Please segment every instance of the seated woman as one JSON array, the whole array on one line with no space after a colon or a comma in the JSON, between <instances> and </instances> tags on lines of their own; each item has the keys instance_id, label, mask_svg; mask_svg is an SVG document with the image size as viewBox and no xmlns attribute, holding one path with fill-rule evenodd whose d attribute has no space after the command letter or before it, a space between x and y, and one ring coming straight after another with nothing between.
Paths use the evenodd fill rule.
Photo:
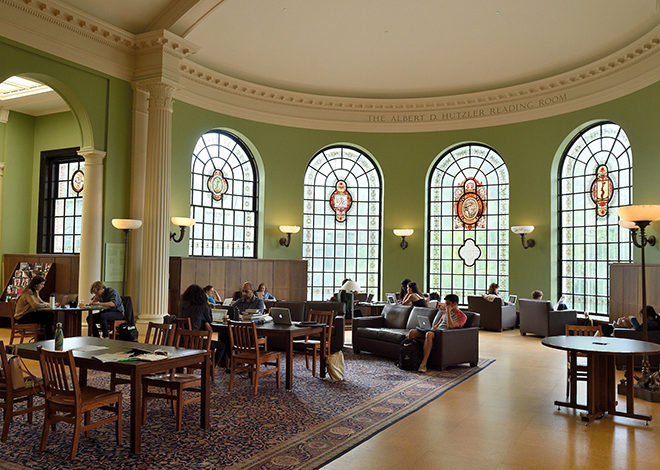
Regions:
<instances>
[{"instance_id":1,"label":"seated woman","mask_svg":"<svg viewBox=\"0 0 660 470\"><path fill-rule=\"evenodd\" d=\"M46 339L54 339L53 328L53 312L41 312L37 310L40 308L48 308L49 304L45 302L40 298L39 293L45 285L45 278L36 275L29 283L23 291L17 301L14 316L16 323L25 324L43 324L45 327L45 335Z\"/></svg>"},{"instance_id":2,"label":"seated woman","mask_svg":"<svg viewBox=\"0 0 660 470\"><path fill-rule=\"evenodd\" d=\"M207 296L207 300L210 305L216 305L223 302L222 301L222 300L217 292L212 285L208 285L203 289L206 296Z\"/></svg>"},{"instance_id":3,"label":"seated woman","mask_svg":"<svg viewBox=\"0 0 660 470\"><path fill-rule=\"evenodd\" d=\"M265 284L261 283L258 288L257 293L258 296L260 292L262 300L271 300L275 301L276 299L273 295L269 293Z\"/></svg>"},{"instance_id":4,"label":"seated woman","mask_svg":"<svg viewBox=\"0 0 660 470\"><path fill-rule=\"evenodd\" d=\"M397 295L399 301L402 301L406 296L408 292L408 284L413 281L409 280L411 279L406 278L401 281L401 287L400 291Z\"/></svg>"},{"instance_id":5,"label":"seated woman","mask_svg":"<svg viewBox=\"0 0 660 470\"><path fill-rule=\"evenodd\" d=\"M487 295L490 296L501 297L499 294L499 285L495 283L491 283L488 288L488 290ZM503 306L504 305L510 305L511 303L502 299Z\"/></svg>"},{"instance_id":6,"label":"seated woman","mask_svg":"<svg viewBox=\"0 0 660 470\"><path fill-rule=\"evenodd\" d=\"M197 331L205 331L207 322L210 326L213 320L206 292L198 285L194 284L188 287L182 294L178 309L178 318L189 318L191 323L191 329ZM221 341L212 341L211 346L215 351L216 366L219 363L226 349L226 343ZM226 342L229 343L229 339L227 334Z\"/></svg>"},{"instance_id":7,"label":"seated woman","mask_svg":"<svg viewBox=\"0 0 660 470\"><path fill-rule=\"evenodd\" d=\"M414 282L410 282L407 286L407 293L403 300L401 301L401 305L411 305L421 307L428 307L427 301L426 299L418 288L417 284Z\"/></svg>"},{"instance_id":8,"label":"seated woman","mask_svg":"<svg viewBox=\"0 0 660 470\"><path fill-rule=\"evenodd\" d=\"M618 328L632 328L636 331L643 331L643 321L641 324L635 315L628 317L621 317L617 319L613 325ZM647 308L647 331L660 330L660 320L654 308L650 304ZM642 314L643 310L640 310L640 317Z\"/></svg>"}]
</instances>

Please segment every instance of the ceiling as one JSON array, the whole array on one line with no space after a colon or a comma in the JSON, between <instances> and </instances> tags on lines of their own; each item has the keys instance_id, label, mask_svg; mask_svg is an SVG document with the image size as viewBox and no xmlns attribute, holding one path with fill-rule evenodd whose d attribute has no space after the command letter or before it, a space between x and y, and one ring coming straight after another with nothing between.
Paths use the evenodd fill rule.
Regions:
<instances>
[{"instance_id":1,"label":"ceiling","mask_svg":"<svg viewBox=\"0 0 660 470\"><path fill-rule=\"evenodd\" d=\"M660 23L660 0L556 0L552 2L533 0L402 1L398 0L118 0L63 0L61 2L134 34L166 29L201 47L189 60L224 74L254 83L290 91L342 97L380 98L416 98L457 95L523 84L573 70L608 56L637 41Z\"/></svg>"}]
</instances>

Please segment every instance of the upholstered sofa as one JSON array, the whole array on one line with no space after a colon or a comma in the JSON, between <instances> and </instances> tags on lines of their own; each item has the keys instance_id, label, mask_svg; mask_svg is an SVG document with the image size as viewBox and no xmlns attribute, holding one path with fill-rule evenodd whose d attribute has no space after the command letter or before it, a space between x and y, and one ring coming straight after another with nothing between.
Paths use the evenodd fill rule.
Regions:
<instances>
[{"instance_id":1,"label":"upholstered sofa","mask_svg":"<svg viewBox=\"0 0 660 470\"><path fill-rule=\"evenodd\" d=\"M399 358L400 344L407 336L409 330L418 326L418 316L422 315L428 317L432 324L438 321L444 312L429 308L394 305L387 304L380 316L361 317L353 319L352 328L352 338L354 353L368 352L395 359ZM468 363L472 366L478 364L479 354L479 340L478 336L479 314L465 311L468 319L463 328L448 330L438 330L435 336L434 347L428 362L428 368L444 370L447 366Z\"/></svg>"},{"instance_id":2,"label":"upholstered sofa","mask_svg":"<svg viewBox=\"0 0 660 470\"><path fill-rule=\"evenodd\" d=\"M517 319L516 310L515 305L511 305L505 304L505 301L501 299L495 299L492 303L481 296L468 296L468 311L478 313L481 315L479 327L483 329L501 332L504 329L516 328Z\"/></svg>"},{"instance_id":3,"label":"upholstered sofa","mask_svg":"<svg viewBox=\"0 0 660 470\"><path fill-rule=\"evenodd\" d=\"M522 336L528 333L543 337L554 336L562 336L566 334L565 325L569 324L572 325L577 325L577 312L574 310L553 310L552 303L548 300L519 299L520 317L520 332Z\"/></svg>"},{"instance_id":4,"label":"upholstered sofa","mask_svg":"<svg viewBox=\"0 0 660 470\"><path fill-rule=\"evenodd\" d=\"M642 340L643 338L643 332L625 328L615 328L613 334L614 337ZM660 330L648 331L648 341L654 343L660 344ZM649 362L653 370L657 370L660 366L660 355L651 355L649 358ZM626 360L626 356L616 356L616 367L620 369L625 368ZM641 369L642 360L642 356L634 356L634 369Z\"/></svg>"}]
</instances>

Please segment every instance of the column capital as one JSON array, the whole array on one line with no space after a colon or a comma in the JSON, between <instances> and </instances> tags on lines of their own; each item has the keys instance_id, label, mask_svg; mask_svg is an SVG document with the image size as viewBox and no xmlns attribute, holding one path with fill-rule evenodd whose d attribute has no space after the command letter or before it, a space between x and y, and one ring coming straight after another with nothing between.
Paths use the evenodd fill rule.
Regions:
<instances>
[{"instance_id":1,"label":"column capital","mask_svg":"<svg viewBox=\"0 0 660 470\"><path fill-rule=\"evenodd\" d=\"M77 150L77 154L85 158L85 165L102 165L107 152L94 149L82 149L78 151Z\"/></svg>"},{"instance_id":2,"label":"column capital","mask_svg":"<svg viewBox=\"0 0 660 470\"><path fill-rule=\"evenodd\" d=\"M8 121L10 111L9 109L1 108L0 106L0 123L7 123Z\"/></svg>"},{"instance_id":3,"label":"column capital","mask_svg":"<svg viewBox=\"0 0 660 470\"><path fill-rule=\"evenodd\" d=\"M157 108L172 113L173 109L173 94L175 90L175 87L168 83L162 82L151 82L146 84L149 94L148 103L149 101L149 111Z\"/></svg>"}]
</instances>

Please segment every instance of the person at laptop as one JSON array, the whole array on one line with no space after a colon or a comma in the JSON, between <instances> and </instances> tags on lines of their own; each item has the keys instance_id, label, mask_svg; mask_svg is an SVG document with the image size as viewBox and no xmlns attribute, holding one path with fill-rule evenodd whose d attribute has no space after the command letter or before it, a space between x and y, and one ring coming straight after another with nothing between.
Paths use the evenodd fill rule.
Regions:
<instances>
[{"instance_id":1,"label":"person at laptop","mask_svg":"<svg viewBox=\"0 0 660 470\"><path fill-rule=\"evenodd\" d=\"M16 323L22 323L27 324L32 323L43 324L46 339L54 339L53 329L54 317L52 312L40 312L39 308L50 308L49 304L41 299L39 293L45 285L46 279L41 276L34 276L19 297L16 303L14 317Z\"/></svg>"},{"instance_id":2,"label":"person at laptop","mask_svg":"<svg viewBox=\"0 0 660 470\"><path fill-rule=\"evenodd\" d=\"M270 293L269 293L265 284L266 283L260 283L257 292L261 294L260 296L262 300L271 300L276 301L276 298Z\"/></svg>"},{"instance_id":3,"label":"person at laptop","mask_svg":"<svg viewBox=\"0 0 660 470\"><path fill-rule=\"evenodd\" d=\"M103 338L108 338L109 333L108 328L108 321L113 320L120 320L124 319L124 307L120 295L117 290L111 287L107 287L100 281L95 281L90 288L90 293L94 295L90 305L105 307L104 311L94 313L92 319L92 326L93 336L99 337L99 333L97 324L101 324L101 331Z\"/></svg>"},{"instance_id":4,"label":"person at laptop","mask_svg":"<svg viewBox=\"0 0 660 470\"><path fill-rule=\"evenodd\" d=\"M411 338L424 339L423 354L423 360L419 367L418 371L423 373L427 371L427 362L434 345L435 331L440 330L460 328L466 323L467 317L458 307L459 297L454 294L448 294L444 299L446 304L446 308L445 312L440 319L430 330L422 328L411 329L408 336Z\"/></svg>"},{"instance_id":5,"label":"person at laptop","mask_svg":"<svg viewBox=\"0 0 660 470\"><path fill-rule=\"evenodd\" d=\"M254 293L251 282L247 281L242 285L241 294L241 298L235 302L233 306L235 313L239 315L244 313L247 310L258 310L262 314L264 313L265 307L263 300L258 298Z\"/></svg>"},{"instance_id":6,"label":"person at laptop","mask_svg":"<svg viewBox=\"0 0 660 470\"><path fill-rule=\"evenodd\" d=\"M501 298L500 294L499 293L499 285L495 283L491 283L488 288L488 291L487 295L489 296L493 296ZM512 303L502 299L502 303L505 305L509 305Z\"/></svg>"},{"instance_id":7,"label":"person at laptop","mask_svg":"<svg viewBox=\"0 0 660 470\"><path fill-rule=\"evenodd\" d=\"M413 281L407 278L401 281L401 287L400 292L398 295L399 302L403 301L403 300L406 296L408 293L408 284Z\"/></svg>"},{"instance_id":8,"label":"person at laptop","mask_svg":"<svg viewBox=\"0 0 660 470\"><path fill-rule=\"evenodd\" d=\"M415 282L410 282L407 286L407 293L401 302L401 305L409 305L421 307L428 307L427 301L419 289Z\"/></svg>"},{"instance_id":9,"label":"person at laptop","mask_svg":"<svg viewBox=\"0 0 660 470\"><path fill-rule=\"evenodd\" d=\"M208 304L213 305L221 304L222 300L217 292L212 285L207 285L203 290L206 296L207 296L207 300Z\"/></svg>"},{"instance_id":10,"label":"person at laptop","mask_svg":"<svg viewBox=\"0 0 660 470\"><path fill-rule=\"evenodd\" d=\"M207 322L210 326L213 320L210 306L208 300L206 291L198 285L194 284L188 287L182 295L178 308L178 318L189 318L191 323L191 329L197 331L205 331ZM219 364L225 352L229 338L227 337L224 342L221 334L219 341L212 341L211 348L215 350L215 366Z\"/></svg>"}]
</instances>

